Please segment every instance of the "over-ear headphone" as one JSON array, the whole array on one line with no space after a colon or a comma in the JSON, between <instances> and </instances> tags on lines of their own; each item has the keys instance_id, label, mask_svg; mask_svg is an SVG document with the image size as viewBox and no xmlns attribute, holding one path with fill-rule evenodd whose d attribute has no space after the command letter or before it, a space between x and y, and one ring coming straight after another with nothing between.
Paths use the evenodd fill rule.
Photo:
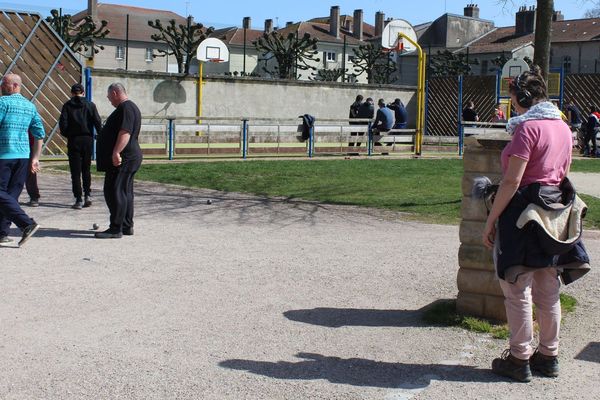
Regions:
<instances>
[{"instance_id":1,"label":"over-ear headphone","mask_svg":"<svg viewBox=\"0 0 600 400\"><path fill-rule=\"evenodd\" d=\"M521 107L526 108L532 107L533 97L529 91L525 87L525 74L527 73L523 73L517 77L514 81L514 85L516 89L515 94L517 102Z\"/></svg>"}]
</instances>

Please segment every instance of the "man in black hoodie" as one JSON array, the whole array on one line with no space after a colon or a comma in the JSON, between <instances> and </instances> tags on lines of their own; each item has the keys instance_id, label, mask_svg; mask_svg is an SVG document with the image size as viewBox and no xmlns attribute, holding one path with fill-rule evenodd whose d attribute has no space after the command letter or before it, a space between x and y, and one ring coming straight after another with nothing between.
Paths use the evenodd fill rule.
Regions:
<instances>
[{"instance_id":1,"label":"man in black hoodie","mask_svg":"<svg viewBox=\"0 0 600 400\"><path fill-rule=\"evenodd\" d=\"M99 132L101 128L101 120L95 105L84 97L84 87L76 82L71 89L72 98L63 105L59 123L61 134L68 139L68 155L72 181L72 189L76 201L71 208L78 209L91 206L91 175L90 168L93 149L94 129ZM83 192L81 183L83 179ZM81 200L84 194L84 201Z\"/></svg>"}]
</instances>

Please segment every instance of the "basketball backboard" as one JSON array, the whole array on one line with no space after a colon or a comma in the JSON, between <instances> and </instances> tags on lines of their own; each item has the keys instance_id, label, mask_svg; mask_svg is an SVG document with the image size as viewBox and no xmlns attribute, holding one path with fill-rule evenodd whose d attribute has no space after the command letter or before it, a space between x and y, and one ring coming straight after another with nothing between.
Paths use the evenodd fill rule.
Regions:
<instances>
[{"instance_id":1,"label":"basketball backboard","mask_svg":"<svg viewBox=\"0 0 600 400\"><path fill-rule=\"evenodd\" d=\"M198 48L197 53L197 59L202 62L229 62L229 50L224 42L216 38L207 38L201 42Z\"/></svg>"},{"instance_id":2,"label":"basketball backboard","mask_svg":"<svg viewBox=\"0 0 600 400\"><path fill-rule=\"evenodd\" d=\"M396 19L388 22L384 29L381 40L382 47L389 49L396 48L398 45L399 37L399 33L404 34L416 43L417 41L417 35L411 24L402 19ZM413 52L417 50L415 46L407 40L402 40L404 53Z\"/></svg>"},{"instance_id":3,"label":"basketball backboard","mask_svg":"<svg viewBox=\"0 0 600 400\"><path fill-rule=\"evenodd\" d=\"M501 79L500 84L500 96L505 97L509 97L509 85L512 80L524 72L530 70L529 65L523 59L519 58L513 58L505 63L502 69Z\"/></svg>"}]
</instances>

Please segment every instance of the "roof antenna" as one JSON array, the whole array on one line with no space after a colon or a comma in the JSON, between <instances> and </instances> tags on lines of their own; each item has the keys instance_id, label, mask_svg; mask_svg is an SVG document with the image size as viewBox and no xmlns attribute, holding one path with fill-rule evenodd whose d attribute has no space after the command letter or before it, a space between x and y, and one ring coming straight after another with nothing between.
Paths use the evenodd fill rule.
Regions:
<instances>
[{"instance_id":1,"label":"roof antenna","mask_svg":"<svg viewBox=\"0 0 600 400\"><path fill-rule=\"evenodd\" d=\"M189 11L190 1L186 1L185 3L186 9L186 14L185 12L186 17L189 16Z\"/></svg>"}]
</instances>

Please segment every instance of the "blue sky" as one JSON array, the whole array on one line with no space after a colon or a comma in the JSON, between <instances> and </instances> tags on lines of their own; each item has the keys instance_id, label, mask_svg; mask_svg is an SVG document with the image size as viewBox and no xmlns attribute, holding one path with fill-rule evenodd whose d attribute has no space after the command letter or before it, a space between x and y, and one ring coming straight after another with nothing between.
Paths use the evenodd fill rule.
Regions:
<instances>
[{"instance_id":1,"label":"blue sky","mask_svg":"<svg viewBox=\"0 0 600 400\"><path fill-rule=\"evenodd\" d=\"M107 0L100 3L111 3L158 9L167 9L182 15L191 14L198 21L210 26L220 27L229 26L240 26L244 16L251 16L253 28L262 29L265 19L270 18L283 27L287 21L305 20L319 16L328 16L331 5L339 5L343 14L352 14L354 9L364 9L365 22L374 24L375 11L383 11L387 17L402 18L414 25L433 20L446 12L462 15L464 6L468 3L478 3L480 10L480 17L494 21L497 26L514 25L514 14L520 5L533 5L537 2L533 0L460 0L332 0L328 1L318 0L293 1L289 0L234 0L218 1L196 0L173 0L168 2L155 0ZM87 0L32 0L0 1L0 8L34 11L47 15L50 8L63 7L63 13L74 13L87 8ZM595 4L593 0L554 0L556 10L562 11L566 19L582 18L584 12Z\"/></svg>"}]
</instances>

